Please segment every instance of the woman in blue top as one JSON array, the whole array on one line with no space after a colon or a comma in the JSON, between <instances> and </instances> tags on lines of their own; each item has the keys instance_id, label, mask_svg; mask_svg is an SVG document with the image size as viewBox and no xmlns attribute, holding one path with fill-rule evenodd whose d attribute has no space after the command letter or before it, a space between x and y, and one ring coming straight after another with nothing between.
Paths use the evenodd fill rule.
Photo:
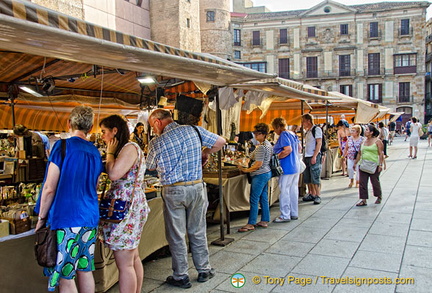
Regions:
<instances>
[{"instance_id":1,"label":"woman in blue top","mask_svg":"<svg viewBox=\"0 0 432 293\"><path fill-rule=\"evenodd\" d=\"M271 177L270 160L272 153L272 147L270 143L266 138L269 132L269 128L267 124L263 123L260 123L254 126L255 129L254 134L255 138L259 143L251 155L251 160L253 160L253 164L249 168L239 167L240 170L245 173L251 173L252 177L250 195L250 211L248 223L237 231L239 232L245 232L254 230L255 226L267 228L270 216L268 197L268 182ZM256 223L258 215L258 203L261 207L261 222Z\"/></svg>"},{"instance_id":2,"label":"woman in blue top","mask_svg":"<svg viewBox=\"0 0 432 293\"><path fill-rule=\"evenodd\" d=\"M271 123L275 133L279 135L279 137L273 149L276 154L278 154L283 171L283 175L279 176L279 183L280 195L279 199L280 207L280 215L273 221L276 223L289 222L289 221L298 219L298 192L299 170L299 159L301 146L295 133L286 130L286 122L284 118L275 118Z\"/></svg>"},{"instance_id":3,"label":"woman in blue top","mask_svg":"<svg viewBox=\"0 0 432 293\"><path fill-rule=\"evenodd\" d=\"M96 235L99 219L98 199L96 189L98 178L103 169L101 157L97 148L90 142L86 138L87 133L92 129L94 114L90 107L78 106L72 110L68 121L71 137L65 141L66 149L63 157L62 150L62 141L55 142L48 163L48 167L43 186L35 211L39 214L36 231L48 224L52 230L56 230L57 238L57 262L54 267L44 268L44 274L49 277L48 291L54 291L56 286L59 285L60 292L78 292L74 279L78 274L79 286L79 292L95 292L95 285L92 272L95 268L94 263L94 255Z\"/></svg>"}]
</instances>

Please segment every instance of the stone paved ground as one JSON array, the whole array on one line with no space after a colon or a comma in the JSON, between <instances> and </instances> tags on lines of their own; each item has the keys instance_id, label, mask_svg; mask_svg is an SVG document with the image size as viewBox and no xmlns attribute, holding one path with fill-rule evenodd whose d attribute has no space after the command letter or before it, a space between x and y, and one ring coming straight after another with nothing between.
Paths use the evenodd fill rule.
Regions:
<instances>
[{"instance_id":1,"label":"stone paved ground","mask_svg":"<svg viewBox=\"0 0 432 293\"><path fill-rule=\"evenodd\" d=\"M272 224L266 229L258 229L252 232L238 233L237 229L247 222L246 216L238 217L232 221L232 233L228 236L236 240L225 247L214 246L209 243L219 237L219 225L211 225L208 230L209 246L211 255L210 260L217 273L214 278L205 283L196 283L197 273L192 266L189 272L193 286L186 292L369 292L432 292L432 223L431 219L432 205L432 170L429 166L432 162L432 148L427 148L427 141L420 141L418 159L408 159L408 143L399 136L389 148L389 156L386 169L381 176L383 195L383 202L379 205L374 205L374 199L370 199L367 207L355 207L358 197L358 188L347 188L348 179L337 173L329 180L323 180L322 204L318 205L304 202L299 203L299 220L288 223ZM168 257L145 263L145 278L142 292L178 292L183 290L164 284L164 280L171 272L171 258ZM230 278L234 273L240 273L245 276L245 284L241 289L231 286ZM337 284L337 282L361 280L360 277L370 282L387 282L391 284ZM277 204L270 209L273 218L279 214ZM414 282L414 284L395 284L396 281L407 282ZM119 291L117 285L108 292L115 293ZM301 282L311 282L311 284L301 284ZM400 280L396 278L414 278Z\"/></svg>"}]
</instances>

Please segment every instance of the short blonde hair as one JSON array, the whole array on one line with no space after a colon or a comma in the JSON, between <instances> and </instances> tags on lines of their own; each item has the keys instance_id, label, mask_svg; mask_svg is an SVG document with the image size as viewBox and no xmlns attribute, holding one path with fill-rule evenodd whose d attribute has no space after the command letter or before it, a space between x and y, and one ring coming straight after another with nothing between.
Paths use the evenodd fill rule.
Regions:
<instances>
[{"instance_id":1,"label":"short blonde hair","mask_svg":"<svg viewBox=\"0 0 432 293\"><path fill-rule=\"evenodd\" d=\"M352 126L353 131L354 129L359 135L361 132L361 126L359 125L356 125Z\"/></svg>"}]
</instances>

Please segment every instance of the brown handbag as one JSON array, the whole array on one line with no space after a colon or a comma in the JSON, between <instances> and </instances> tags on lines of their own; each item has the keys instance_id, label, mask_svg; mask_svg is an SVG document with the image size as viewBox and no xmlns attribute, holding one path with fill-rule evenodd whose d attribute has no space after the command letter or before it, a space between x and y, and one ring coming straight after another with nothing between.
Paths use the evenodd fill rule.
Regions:
<instances>
[{"instance_id":1,"label":"brown handbag","mask_svg":"<svg viewBox=\"0 0 432 293\"><path fill-rule=\"evenodd\" d=\"M44 227L35 232L35 245L34 247L36 259L39 265L45 267L51 267L55 266L57 257L57 243L56 230L51 230L49 226L48 227Z\"/></svg>"}]
</instances>

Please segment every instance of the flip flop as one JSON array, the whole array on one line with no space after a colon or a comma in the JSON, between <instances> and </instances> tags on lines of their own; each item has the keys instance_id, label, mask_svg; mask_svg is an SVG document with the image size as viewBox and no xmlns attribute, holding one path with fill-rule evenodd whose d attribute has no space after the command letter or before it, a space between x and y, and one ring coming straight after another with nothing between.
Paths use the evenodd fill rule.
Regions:
<instances>
[{"instance_id":1,"label":"flip flop","mask_svg":"<svg viewBox=\"0 0 432 293\"><path fill-rule=\"evenodd\" d=\"M360 202L355 205L360 207L363 206L367 206L367 203L363 201L360 201Z\"/></svg>"},{"instance_id":2,"label":"flip flop","mask_svg":"<svg viewBox=\"0 0 432 293\"><path fill-rule=\"evenodd\" d=\"M264 228L268 228L268 224L264 222L259 222L255 225L258 227Z\"/></svg>"},{"instance_id":3,"label":"flip flop","mask_svg":"<svg viewBox=\"0 0 432 293\"><path fill-rule=\"evenodd\" d=\"M382 200L382 197L377 197L377 200L376 198L375 204L380 204Z\"/></svg>"},{"instance_id":4,"label":"flip flop","mask_svg":"<svg viewBox=\"0 0 432 293\"><path fill-rule=\"evenodd\" d=\"M252 228L245 226L243 227L239 229L238 228L238 232L242 233L243 232L247 232L256 230L255 229L252 225Z\"/></svg>"}]
</instances>

